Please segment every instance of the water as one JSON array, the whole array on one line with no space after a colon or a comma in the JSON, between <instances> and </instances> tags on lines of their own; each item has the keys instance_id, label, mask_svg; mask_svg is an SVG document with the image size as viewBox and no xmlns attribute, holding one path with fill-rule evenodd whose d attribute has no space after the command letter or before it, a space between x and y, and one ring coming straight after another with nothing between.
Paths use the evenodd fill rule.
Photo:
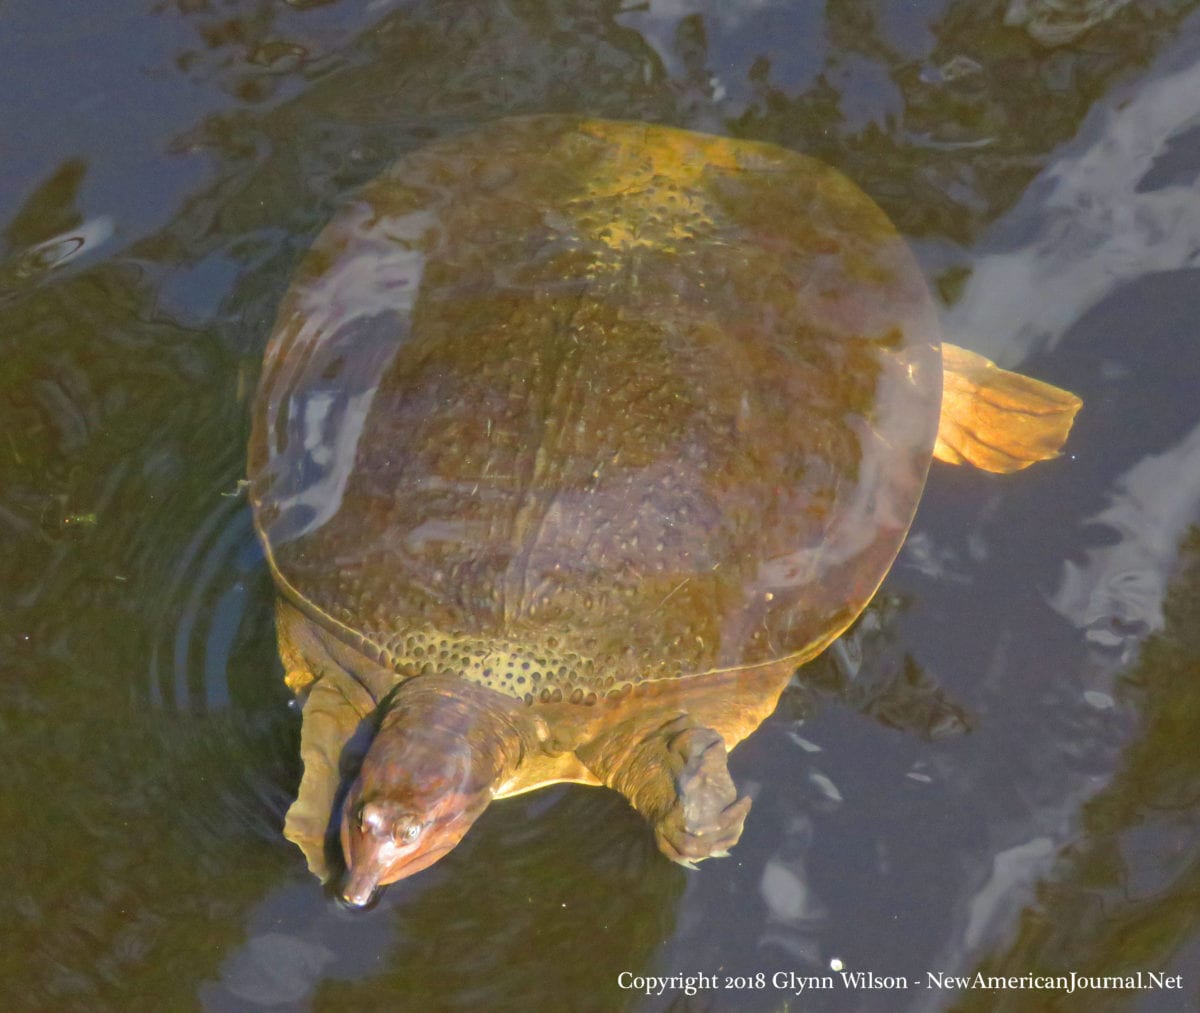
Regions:
<instances>
[{"instance_id":1,"label":"water","mask_svg":"<svg viewBox=\"0 0 1200 1013\"><path fill-rule=\"evenodd\" d=\"M0 11L0 524L0 870L0 979L7 1005L19 1008L338 1008L351 1005L456 1008L939 1009L951 1007L1192 1009L1200 993L1196 819L1200 569L1200 334L1200 16L1189 3L659 4L623 12L613 4L423 3L44 5L10 0ZM298 726L274 651L270 585L240 492L250 395L275 308L298 259L340 197L428 138L506 114L574 110L771 140L827 159L878 199L911 241L945 305L945 330L959 342L1080 394L1086 404L1064 458L1010 478L936 468L907 546L866 618L787 693L777 715L732 755L734 776L756 805L734 856L691 873L661 861L643 824L614 794L564 786L494 805L449 859L390 890L369 913L343 912L310 876L279 830L298 777ZM928 972L975 973L1183 974L1182 989L1077 995L926 988ZM849 969L909 978L908 989L797 991L774 985L775 971L824 976L835 959ZM744 976L746 987L646 997L621 985L620 973Z\"/></svg>"}]
</instances>

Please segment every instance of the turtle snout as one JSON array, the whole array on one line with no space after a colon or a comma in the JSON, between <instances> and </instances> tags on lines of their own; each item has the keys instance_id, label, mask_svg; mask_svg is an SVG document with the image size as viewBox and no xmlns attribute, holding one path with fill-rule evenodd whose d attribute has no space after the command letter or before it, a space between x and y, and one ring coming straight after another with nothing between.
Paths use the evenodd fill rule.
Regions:
<instances>
[{"instance_id":1,"label":"turtle snout","mask_svg":"<svg viewBox=\"0 0 1200 1013\"><path fill-rule=\"evenodd\" d=\"M371 870L365 869L349 870L347 879L341 891L341 896L344 902L356 908L362 908L368 906L374 898L379 887L379 876Z\"/></svg>"}]
</instances>

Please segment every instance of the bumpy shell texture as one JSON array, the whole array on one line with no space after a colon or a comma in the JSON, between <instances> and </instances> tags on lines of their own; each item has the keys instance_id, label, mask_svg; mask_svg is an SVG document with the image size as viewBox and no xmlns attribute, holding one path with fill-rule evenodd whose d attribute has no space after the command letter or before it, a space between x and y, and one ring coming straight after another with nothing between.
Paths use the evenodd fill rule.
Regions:
<instances>
[{"instance_id":1,"label":"bumpy shell texture","mask_svg":"<svg viewBox=\"0 0 1200 1013\"><path fill-rule=\"evenodd\" d=\"M785 149L653 126L553 116L503 121L415 152L361 191L321 234L286 299L268 349L256 406L250 458L251 499L278 584L294 604L401 677L450 673L517 697L589 701L646 680L673 680L816 654L859 613L894 559L920 497L937 428L941 367L934 307L911 255L881 210L837 171Z\"/></svg>"}]
</instances>

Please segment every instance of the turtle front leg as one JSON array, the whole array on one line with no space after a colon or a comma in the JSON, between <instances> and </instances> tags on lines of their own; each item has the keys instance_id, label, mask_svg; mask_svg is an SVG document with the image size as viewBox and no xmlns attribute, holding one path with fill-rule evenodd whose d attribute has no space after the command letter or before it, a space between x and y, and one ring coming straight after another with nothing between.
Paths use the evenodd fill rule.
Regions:
<instances>
[{"instance_id":1,"label":"turtle front leg","mask_svg":"<svg viewBox=\"0 0 1200 1013\"><path fill-rule=\"evenodd\" d=\"M643 725L594 743L579 756L604 783L622 793L651 824L659 848L668 858L689 867L708 857L723 857L739 839L752 802L748 797L740 799L727 767L727 752L722 737L710 728L700 726L685 714L647 732Z\"/></svg>"}]
</instances>

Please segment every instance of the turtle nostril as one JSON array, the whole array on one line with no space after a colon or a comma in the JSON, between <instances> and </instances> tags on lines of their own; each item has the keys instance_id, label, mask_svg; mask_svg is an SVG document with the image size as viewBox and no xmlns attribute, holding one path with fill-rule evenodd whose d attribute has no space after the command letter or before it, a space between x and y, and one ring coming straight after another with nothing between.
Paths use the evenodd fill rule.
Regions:
<instances>
[{"instance_id":1,"label":"turtle nostril","mask_svg":"<svg viewBox=\"0 0 1200 1013\"><path fill-rule=\"evenodd\" d=\"M350 870L346 882L341 891L341 899L347 904L356 908L364 908L370 905L377 895L378 889L378 876L372 872L365 870Z\"/></svg>"}]
</instances>

